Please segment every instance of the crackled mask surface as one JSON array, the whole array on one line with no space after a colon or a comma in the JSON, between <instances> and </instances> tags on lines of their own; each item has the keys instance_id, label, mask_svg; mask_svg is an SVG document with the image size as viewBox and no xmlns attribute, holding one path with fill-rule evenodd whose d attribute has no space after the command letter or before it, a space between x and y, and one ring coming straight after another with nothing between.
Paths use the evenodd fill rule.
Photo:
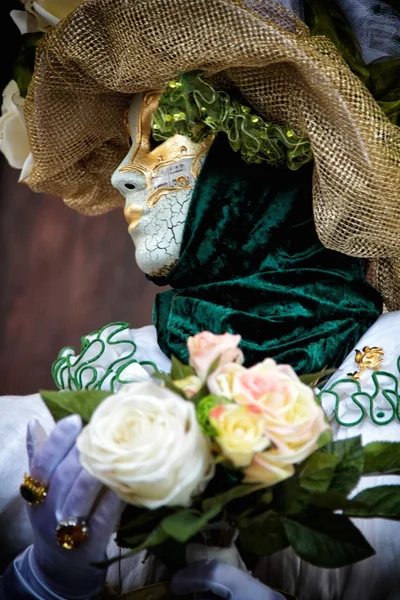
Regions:
<instances>
[{"instance_id":1,"label":"crackled mask surface","mask_svg":"<svg viewBox=\"0 0 400 600\"><path fill-rule=\"evenodd\" d=\"M112 183L125 197L125 217L128 223L128 230L135 245L137 265L144 273L156 276L165 275L173 267L179 256L185 222L196 179L202 165L211 142L195 144L185 137L178 135L152 148L151 143L151 116L158 103L158 94L149 93L144 96L138 95L134 97L127 115L127 126L133 143L127 155L112 176Z\"/></svg>"}]
</instances>

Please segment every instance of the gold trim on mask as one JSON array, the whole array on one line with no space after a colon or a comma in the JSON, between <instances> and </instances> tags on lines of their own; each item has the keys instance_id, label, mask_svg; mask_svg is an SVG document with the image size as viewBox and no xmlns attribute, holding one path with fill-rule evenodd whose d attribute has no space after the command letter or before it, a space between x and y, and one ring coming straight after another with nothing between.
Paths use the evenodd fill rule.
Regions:
<instances>
[{"instance_id":1,"label":"gold trim on mask","mask_svg":"<svg viewBox=\"0 0 400 600\"><path fill-rule=\"evenodd\" d=\"M151 123L152 115L158 105L160 94L155 92L149 92L144 97L139 114L136 145L131 157L129 163L119 168L119 172L137 172L145 176L148 190L152 190L152 181L160 169L182 160L192 159L191 172L192 178L196 179L200 171L200 161L202 157L209 149L213 141L212 135L201 143L194 143L186 137L181 135L176 135L170 138L152 150L150 145L151 133ZM147 205L151 207L155 206L162 196L169 192L191 189L192 185L187 177L182 176L177 179L177 187L160 187L152 191L147 200Z\"/></svg>"},{"instance_id":2,"label":"gold trim on mask","mask_svg":"<svg viewBox=\"0 0 400 600\"><path fill-rule=\"evenodd\" d=\"M125 218L129 225L128 228L128 232L135 230L139 225L141 216L143 212L143 209L133 204L130 204L124 208L124 214Z\"/></svg>"}]
</instances>

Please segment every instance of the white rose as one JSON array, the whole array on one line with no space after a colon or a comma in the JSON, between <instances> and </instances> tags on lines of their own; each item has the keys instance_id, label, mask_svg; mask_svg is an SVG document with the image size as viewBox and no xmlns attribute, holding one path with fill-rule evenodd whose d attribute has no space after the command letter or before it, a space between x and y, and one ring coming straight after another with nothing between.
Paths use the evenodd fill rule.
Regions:
<instances>
[{"instance_id":1,"label":"white rose","mask_svg":"<svg viewBox=\"0 0 400 600\"><path fill-rule=\"evenodd\" d=\"M111 396L101 403L94 413L88 426L83 429L77 441L81 464L90 474L112 489L124 500L132 505L154 509L163 506L189 506L194 493L202 492L214 473L214 464L208 439L201 431L196 418L195 406L169 390L154 383L144 382L125 386L118 394Z\"/></svg>"},{"instance_id":2,"label":"white rose","mask_svg":"<svg viewBox=\"0 0 400 600\"><path fill-rule=\"evenodd\" d=\"M23 0L25 11L14 10L9 14L22 34L40 32L45 32L64 18L82 3L83 0L39 0L35 1L29 0Z\"/></svg>"},{"instance_id":3,"label":"white rose","mask_svg":"<svg viewBox=\"0 0 400 600\"><path fill-rule=\"evenodd\" d=\"M21 169L28 158L30 154L30 147L24 119L23 111L24 99L21 98L18 86L16 82L12 79L3 91L3 100L1 110L2 115L0 118L0 149L12 167Z\"/></svg>"}]
</instances>

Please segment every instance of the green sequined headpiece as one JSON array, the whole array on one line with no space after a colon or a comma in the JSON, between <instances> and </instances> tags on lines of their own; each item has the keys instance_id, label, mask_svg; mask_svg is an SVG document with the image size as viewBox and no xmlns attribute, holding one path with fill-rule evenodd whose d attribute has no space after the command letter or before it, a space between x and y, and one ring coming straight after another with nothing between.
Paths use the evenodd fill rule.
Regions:
<instances>
[{"instance_id":1,"label":"green sequined headpiece","mask_svg":"<svg viewBox=\"0 0 400 600\"><path fill-rule=\"evenodd\" d=\"M158 108L153 115L152 124L153 137L157 141L163 141L178 134L183 135L195 142L200 142L211 135L225 133L233 150L241 153L242 158L248 163L265 163L276 166L286 163L290 169L295 170L312 160L311 144L308 138L296 134L288 122L282 125L268 122L250 108L226 92L217 90L198 73L186 73L170 81L161 95Z\"/></svg>"}]
</instances>

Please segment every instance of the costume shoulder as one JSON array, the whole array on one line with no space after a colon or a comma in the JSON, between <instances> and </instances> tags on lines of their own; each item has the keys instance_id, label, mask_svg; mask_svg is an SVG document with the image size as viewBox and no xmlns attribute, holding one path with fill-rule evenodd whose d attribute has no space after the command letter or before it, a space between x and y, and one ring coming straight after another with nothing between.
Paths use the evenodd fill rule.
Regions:
<instances>
[{"instance_id":1,"label":"costume shoulder","mask_svg":"<svg viewBox=\"0 0 400 600\"><path fill-rule=\"evenodd\" d=\"M399 414L400 342L400 311L382 314L362 337L327 384L319 393L319 397L335 431L339 438L361 434L364 444L377 439L398 439L400 432Z\"/></svg>"},{"instance_id":2,"label":"costume shoulder","mask_svg":"<svg viewBox=\"0 0 400 600\"><path fill-rule=\"evenodd\" d=\"M98 389L115 392L124 384L150 379L153 374L158 371L170 372L170 361L163 353L158 345L156 330L152 325L136 329L130 329L128 324L123 322L116 322L107 325L96 331L82 337L81 348L78 352L74 347L66 347L61 350L52 368L54 381L60 390Z\"/></svg>"},{"instance_id":3,"label":"costume shoulder","mask_svg":"<svg viewBox=\"0 0 400 600\"><path fill-rule=\"evenodd\" d=\"M318 394L328 416L336 440L361 435L364 445L374 441L400 441L400 397L399 393L400 365L400 311L382 314L370 329L365 333L334 375ZM375 556L347 567L339 569L319 569L300 560L291 549L276 554L259 562L256 575L273 587L281 587L296 596L313 600L330 600L335 597L345 600L364 597L368 589L368 600L394 600L400 597L400 580L394 561L400 553L400 523L381 519L355 519L355 524L375 549ZM363 477L353 494L365 489L385 484L400 484L400 476L386 477Z\"/></svg>"}]
</instances>

